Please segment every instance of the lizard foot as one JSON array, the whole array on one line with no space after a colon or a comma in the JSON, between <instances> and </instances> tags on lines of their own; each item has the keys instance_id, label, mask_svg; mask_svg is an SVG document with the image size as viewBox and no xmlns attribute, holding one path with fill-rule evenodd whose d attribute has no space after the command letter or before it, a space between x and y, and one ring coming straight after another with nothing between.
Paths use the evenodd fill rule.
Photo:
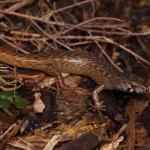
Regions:
<instances>
[{"instance_id":1,"label":"lizard foot","mask_svg":"<svg viewBox=\"0 0 150 150\"><path fill-rule=\"evenodd\" d=\"M107 108L103 105L103 101L100 101L100 100L98 96L99 93L104 89L104 85L100 85L102 86L98 86L94 91L93 94L93 98L95 105L95 106L98 112L99 111L105 111L106 109Z\"/></svg>"}]
</instances>

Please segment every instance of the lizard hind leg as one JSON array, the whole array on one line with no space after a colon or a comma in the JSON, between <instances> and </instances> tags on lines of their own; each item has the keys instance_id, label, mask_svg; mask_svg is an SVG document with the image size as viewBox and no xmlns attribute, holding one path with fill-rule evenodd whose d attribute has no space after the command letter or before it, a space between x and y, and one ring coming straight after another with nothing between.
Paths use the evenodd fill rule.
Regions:
<instances>
[{"instance_id":1,"label":"lizard hind leg","mask_svg":"<svg viewBox=\"0 0 150 150\"><path fill-rule=\"evenodd\" d=\"M68 90L72 92L72 91L76 90L80 90L80 88L75 87L71 87L65 84L64 80L64 76L63 78L62 73L52 66L45 66L44 71L46 73L53 76L54 77L55 77L57 87L59 91L64 90Z\"/></svg>"},{"instance_id":2,"label":"lizard hind leg","mask_svg":"<svg viewBox=\"0 0 150 150\"><path fill-rule=\"evenodd\" d=\"M100 94L104 88L104 85L100 85L102 86L98 86L94 91L93 94L93 98L96 109L98 112L101 111L105 111L106 110L104 104L103 106L103 101L100 100L98 94L99 96L99 92Z\"/></svg>"},{"instance_id":3,"label":"lizard hind leg","mask_svg":"<svg viewBox=\"0 0 150 150\"><path fill-rule=\"evenodd\" d=\"M62 75L60 71L56 70L54 67L49 65L50 66L45 66L43 70L44 70L45 74L46 72L47 74L52 76L55 77L56 84L58 89L60 90L61 89L69 89L69 86L64 83L64 80Z\"/></svg>"}]
</instances>

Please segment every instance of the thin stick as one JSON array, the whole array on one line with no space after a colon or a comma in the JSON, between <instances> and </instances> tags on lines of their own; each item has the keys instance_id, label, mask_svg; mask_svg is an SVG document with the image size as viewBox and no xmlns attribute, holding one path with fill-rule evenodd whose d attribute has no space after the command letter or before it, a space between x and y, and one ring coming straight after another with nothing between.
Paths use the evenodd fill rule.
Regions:
<instances>
[{"instance_id":1,"label":"thin stick","mask_svg":"<svg viewBox=\"0 0 150 150\"><path fill-rule=\"evenodd\" d=\"M34 1L32 0L25 0L21 1L13 5L6 9L4 10L7 11L9 12L10 11L15 11L23 7L32 3ZM0 19L2 19L5 15L4 14L0 14Z\"/></svg>"},{"instance_id":2,"label":"thin stick","mask_svg":"<svg viewBox=\"0 0 150 150\"><path fill-rule=\"evenodd\" d=\"M53 25L65 26L68 24L66 24L62 22L61 22L47 21L39 17L28 15L23 14L11 11L9 11L9 12L4 10L0 10L0 13L11 15L20 17L25 18L31 20L39 21L40 22Z\"/></svg>"},{"instance_id":3,"label":"thin stick","mask_svg":"<svg viewBox=\"0 0 150 150\"><path fill-rule=\"evenodd\" d=\"M48 33L44 31L36 22L32 21L32 22L42 33L55 42L59 44L65 48L69 50L74 51L73 49L59 41L54 37L49 34L46 34Z\"/></svg>"},{"instance_id":4,"label":"thin stick","mask_svg":"<svg viewBox=\"0 0 150 150\"><path fill-rule=\"evenodd\" d=\"M61 8L60 8L56 10L54 10L54 13L58 13L64 11L68 9L70 9L74 7L82 5L93 1L94 0L84 0L86 1L82 1L68 6Z\"/></svg>"},{"instance_id":5,"label":"thin stick","mask_svg":"<svg viewBox=\"0 0 150 150\"><path fill-rule=\"evenodd\" d=\"M123 72L123 70L115 64L105 51L102 47L98 42L98 41L94 39L94 43L95 42L97 46L103 54L108 60L119 72ZM89 32L87 33L90 33L88 34L92 36L93 35Z\"/></svg>"},{"instance_id":6,"label":"thin stick","mask_svg":"<svg viewBox=\"0 0 150 150\"><path fill-rule=\"evenodd\" d=\"M118 43L117 43L111 39L109 38L104 37L105 40L109 43L111 43L115 45L124 50L132 55L136 58L137 58L143 62L150 66L150 62L149 62L142 57L136 53L132 51L124 46Z\"/></svg>"},{"instance_id":7,"label":"thin stick","mask_svg":"<svg viewBox=\"0 0 150 150\"><path fill-rule=\"evenodd\" d=\"M100 20L109 20L113 21L122 22L120 19L108 17L94 17L96 18L89 19L78 24L71 27L67 30L63 31L62 33L62 30L60 34L59 32L59 35L63 35L69 32L74 29L79 27L90 22Z\"/></svg>"},{"instance_id":8,"label":"thin stick","mask_svg":"<svg viewBox=\"0 0 150 150\"><path fill-rule=\"evenodd\" d=\"M18 50L19 51L20 51L26 54L30 54L30 53L26 51L21 48L18 47L12 43L8 41L3 38L0 37L1 40L12 47Z\"/></svg>"},{"instance_id":9,"label":"thin stick","mask_svg":"<svg viewBox=\"0 0 150 150\"><path fill-rule=\"evenodd\" d=\"M39 41L44 42L48 40L49 39L45 37L41 38L43 37L39 38L31 37L15 37L3 35L0 35L0 39L6 39L12 41L25 41L23 42L30 41L36 41L41 42Z\"/></svg>"},{"instance_id":10,"label":"thin stick","mask_svg":"<svg viewBox=\"0 0 150 150\"><path fill-rule=\"evenodd\" d=\"M124 50L132 55L136 58L137 58L146 64L150 66L150 62L149 62L142 57L136 53L132 51L128 48L127 48L124 46L118 43L117 43L111 39L104 36L74 36L71 35L67 36L58 36L54 38L63 39L71 39L69 40L73 39L88 40L94 40L94 39L99 41L102 42L106 43L110 43Z\"/></svg>"}]
</instances>

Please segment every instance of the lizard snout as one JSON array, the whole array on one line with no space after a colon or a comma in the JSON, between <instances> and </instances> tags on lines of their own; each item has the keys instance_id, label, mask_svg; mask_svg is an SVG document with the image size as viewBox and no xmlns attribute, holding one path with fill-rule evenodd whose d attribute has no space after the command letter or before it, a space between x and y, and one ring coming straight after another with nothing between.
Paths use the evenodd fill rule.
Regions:
<instances>
[{"instance_id":1,"label":"lizard snout","mask_svg":"<svg viewBox=\"0 0 150 150\"><path fill-rule=\"evenodd\" d=\"M132 82L131 88L132 87L130 90L130 92L134 92L138 94L142 93L140 94L145 93L146 93L147 89L144 85L136 83L137 82Z\"/></svg>"}]
</instances>

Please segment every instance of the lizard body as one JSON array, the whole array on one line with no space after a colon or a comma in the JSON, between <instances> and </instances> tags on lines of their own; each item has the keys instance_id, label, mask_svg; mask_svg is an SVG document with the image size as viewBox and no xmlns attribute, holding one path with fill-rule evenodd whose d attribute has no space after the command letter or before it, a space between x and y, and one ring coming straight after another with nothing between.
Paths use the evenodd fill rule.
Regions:
<instances>
[{"instance_id":1,"label":"lizard body","mask_svg":"<svg viewBox=\"0 0 150 150\"><path fill-rule=\"evenodd\" d=\"M12 52L14 51L0 49L0 62L1 62L14 66L22 68L33 69L39 70L52 75L53 73L53 69L60 72L75 74L81 75L89 77L95 81L98 85L103 85L104 89L113 90L118 90L126 92L146 93L146 88L144 84L140 82L132 80L127 77L122 73L119 72L115 69L106 61L98 58L88 53L82 52L73 52L63 51L57 52L59 51L54 51L49 54L43 55L35 54L29 55L20 53Z\"/></svg>"}]
</instances>

